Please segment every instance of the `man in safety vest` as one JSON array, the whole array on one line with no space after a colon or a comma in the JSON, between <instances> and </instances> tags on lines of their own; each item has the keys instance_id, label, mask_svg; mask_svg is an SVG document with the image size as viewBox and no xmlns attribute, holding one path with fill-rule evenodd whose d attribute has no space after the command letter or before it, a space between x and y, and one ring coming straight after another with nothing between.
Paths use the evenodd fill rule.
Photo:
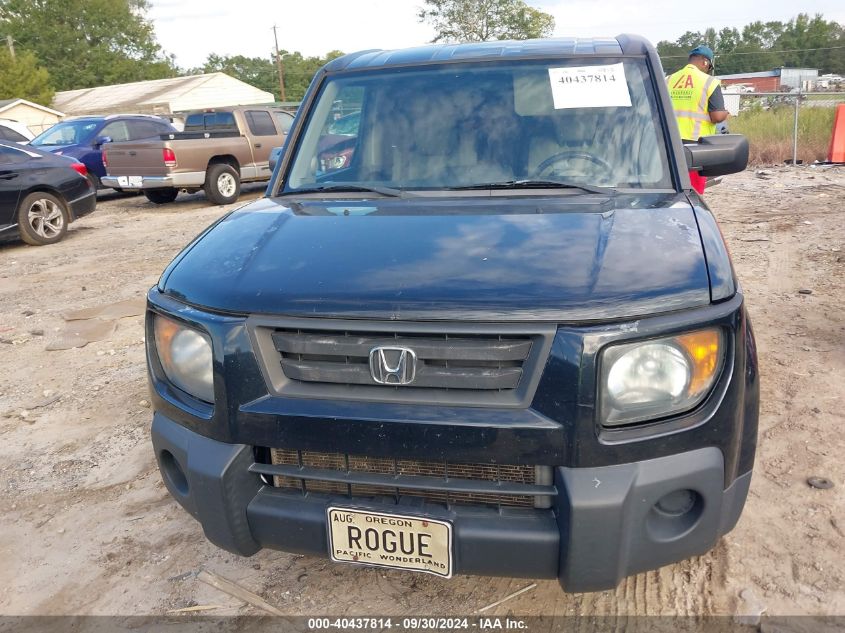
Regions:
<instances>
[{"instance_id":1,"label":"man in safety vest","mask_svg":"<svg viewBox=\"0 0 845 633\"><path fill-rule=\"evenodd\" d=\"M685 142L695 142L702 136L713 135L717 133L716 125L726 120L729 114L725 108L724 101L719 81L709 74L713 68L713 51L705 45L701 45L690 51L687 65L668 77L667 81L681 136ZM699 193L703 193L705 179L696 172L690 172L692 184Z\"/></svg>"}]
</instances>

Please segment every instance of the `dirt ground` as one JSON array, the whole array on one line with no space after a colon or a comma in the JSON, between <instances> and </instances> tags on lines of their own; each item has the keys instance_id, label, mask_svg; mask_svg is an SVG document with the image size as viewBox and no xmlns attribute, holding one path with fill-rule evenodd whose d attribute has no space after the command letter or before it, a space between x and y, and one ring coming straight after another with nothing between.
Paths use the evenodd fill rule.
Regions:
<instances>
[{"instance_id":1,"label":"dirt ground","mask_svg":"<svg viewBox=\"0 0 845 633\"><path fill-rule=\"evenodd\" d=\"M151 417L144 364L142 317L107 319L105 338L80 348L47 351L67 341L65 313L142 297L172 257L200 230L225 212L197 194L160 207L141 197L104 196L94 214L74 224L64 242L46 248L15 243L0 246L0 614L157 614L192 606L208 606L207 615L261 613L254 608L197 580L196 572L206 569L244 586L288 614L469 614L533 583L526 580L457 577L448 581L430 576L330 564L325 560L265 550L246 560L217 549L206 541L200 528L168 495L155 465L148 432ZM706 194L728 241L749 304L759 345L762 400L760 440L750 498L737 528L707 555L625 580L614 592L564 595L555 581L543 581L484 615L655 614L845 614L845 415L845 168L803 168L750 171L729 178ZM805 481L815 475L834 481L832 489L813 489ZM240 202L261 196L262 187L252 187Z\"/></svg>"}]
</instances>

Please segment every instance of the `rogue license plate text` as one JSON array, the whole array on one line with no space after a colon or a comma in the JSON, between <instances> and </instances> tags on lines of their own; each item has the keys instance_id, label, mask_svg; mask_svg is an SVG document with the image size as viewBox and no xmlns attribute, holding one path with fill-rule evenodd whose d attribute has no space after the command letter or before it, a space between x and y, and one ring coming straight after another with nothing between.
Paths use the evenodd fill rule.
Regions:
<instances>
[{"instance_id":1,"label":"rogue license plate text","mask_svg":"<svg viewBox=\"0 0 845 633\"><path fill-rule=\"evenodd\" d=\"M426 572L445 577L451 577L451 524L441 521L408 516L385 514L339 508L329 508L327 513L329 524L329 546L332 560Z\"/></svg>"}]
</instances>

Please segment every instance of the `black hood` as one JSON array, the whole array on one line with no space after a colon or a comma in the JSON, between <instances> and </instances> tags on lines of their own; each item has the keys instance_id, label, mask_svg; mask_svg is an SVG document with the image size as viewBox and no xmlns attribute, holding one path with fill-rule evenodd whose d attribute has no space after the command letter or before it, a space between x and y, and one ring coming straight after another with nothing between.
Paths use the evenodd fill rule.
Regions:
<instances>
[{"instance_id":1,"label":"black hood","mask_svg":"<svg viewBox=\"0 0 845 633\"><path fill-rule=\"evenodd\" d=\"M710 301L708 273L694 213L687 199L679 193L610 197L600 196L429 198L321 201L315 200L261 199L227 216L181 254L164 273L160 286L164 292L189 303L225 312L351 318L497 320L586 320L631 317L707 305Z\"/></svg>"}]
</instances>

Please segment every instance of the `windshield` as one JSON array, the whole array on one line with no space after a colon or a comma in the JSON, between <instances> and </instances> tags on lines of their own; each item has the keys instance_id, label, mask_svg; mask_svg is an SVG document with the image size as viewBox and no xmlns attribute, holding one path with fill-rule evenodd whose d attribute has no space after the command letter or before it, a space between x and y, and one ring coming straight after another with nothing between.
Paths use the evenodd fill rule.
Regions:
<instances>
[{"instance_id":1,"label":"windshield","mask_svg":"<svg viewBox=\"0 0 845 633\"><path fill-rule=\"evenodd\" d=\"M58 123L43 133L32 140L31 144L37 146L58 146L78 144L85 144L91 141L96 130L100 124L100 121L80 121L70 121Z\"/></svg>"},{"instance_id":2,"label":"windshield","mask_svg":"<svg viewBox=\"0 0 845 633\"><path fill-rule=\"evenodd\" d=\"M378 187L401 190L497 188L526 188L526 183L611 188L673 188L656 103L645 62L640 59L582 58L561 60L461 64L405 69L392 68L328 79L321 88L293 157L284 192L307 190L343 190L343 186Z\"/></svg>"}]
</instances>

